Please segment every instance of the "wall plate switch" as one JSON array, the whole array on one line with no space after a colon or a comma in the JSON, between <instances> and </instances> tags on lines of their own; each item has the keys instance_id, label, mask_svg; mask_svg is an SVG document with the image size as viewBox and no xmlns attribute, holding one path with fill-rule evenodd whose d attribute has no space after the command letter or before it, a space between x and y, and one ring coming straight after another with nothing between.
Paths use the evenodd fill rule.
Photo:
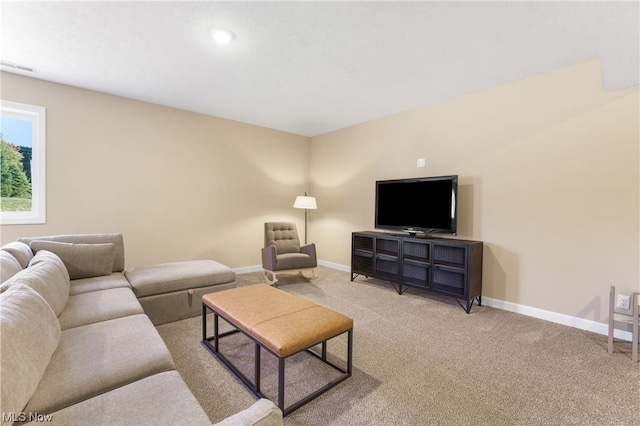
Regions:
<instances>
[{"instance_id":1,"label":"wall plate switch","mask_svg":"<svg viewBox=\"0 0 640 426\"><path fill-rule=\"evenodd\" d=\"M417 159L417 166L418 168L425 167L426 163L425 159L424 158L421 158Z\"/></svg>"},{"instance_id":2,"label":"wall plate switch","mask_svg":"<svg viewBox=\"0 0 640 426\"><path fill-rule=\"evenodd\" d=\"M616 306L617 308L628 309L626 310L630 309L630 296L617 294Z\"/></svg>"}]
</instances>

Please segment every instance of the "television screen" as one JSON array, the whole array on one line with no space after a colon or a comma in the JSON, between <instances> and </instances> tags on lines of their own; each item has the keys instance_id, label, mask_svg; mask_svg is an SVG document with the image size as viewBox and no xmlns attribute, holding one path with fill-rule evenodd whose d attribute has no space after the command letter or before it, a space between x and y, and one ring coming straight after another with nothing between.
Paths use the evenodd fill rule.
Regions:
<instances>
[{"instance_id":1,"label":"television screen","mask_svg":"<svg viewBox=\"0 0 640 426\"><path fill-rule=\"evenodd\" d=\"M458 175L445 176L376 181L375 227L381 229L397 230L410 232L441 233L456 234L457 222L457 189Z\"/></svg>"}]
</instances>

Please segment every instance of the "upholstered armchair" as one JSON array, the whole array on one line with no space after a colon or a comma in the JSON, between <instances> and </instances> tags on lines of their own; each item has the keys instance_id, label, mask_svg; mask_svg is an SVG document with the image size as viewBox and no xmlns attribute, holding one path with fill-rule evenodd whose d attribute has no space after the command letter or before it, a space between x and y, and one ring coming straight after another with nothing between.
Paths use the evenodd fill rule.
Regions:
<instances>
[{"instance_id":1,"label":"upholstered armchair","mask_svg":"<svg viewBox=\"0 0 640 426\"><path fill-rule=\"evenodd\" d=\"M312 279L317 277L315 270L317 263L315 244L313 243L301 246L295 223L281 222L269 222L265 223L264 234L265 243L262 252L262 263L265 279L271 286L277 282L276 273L289 273L298 272L308 279ZM311 276L305 275L305 272L311 272Z\"/></svg>"}]
</instances>

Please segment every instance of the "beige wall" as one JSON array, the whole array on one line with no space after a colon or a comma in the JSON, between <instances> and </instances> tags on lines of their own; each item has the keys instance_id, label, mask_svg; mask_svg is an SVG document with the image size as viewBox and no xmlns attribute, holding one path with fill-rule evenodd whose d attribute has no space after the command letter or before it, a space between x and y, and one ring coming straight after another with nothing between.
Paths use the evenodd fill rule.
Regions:
<instances>
[{"instance_id":1,"label":"beige wall","mask_svg":"<svg viewBox=\"0 0 640 426\"><path fill-rule=\"evenodd\" d=\"M124 234L127 268L149 263L190 259L213 258L234 268L260 264L260 249L263 243L263 221L268 220L292 220L303 226L303 214L291 207L296 196L307 190L309 138L52 83L2 72L1 99L47 107L47 224L2 226L2 244L20 237L64 233L120 232Z\"/></svg>"},{"instance_id":2,"label":"beige wall","mask_svg":"<svg viewBox=\"0 0 640 426\"><path fill-rule=\"evenodd\" d=\"M344 265L350 265L350 239L352 231L374 229L374 181L380 179L456 174L460 175L459 237L484 241L483 296L599 322L606 318L609 285L615 285L629 292L639 290L639 87L611 92L603 92L599 61L590 61L481 92L369 122L313 138L311 148L310 184L320 208L311 215L310 238L318 244L322 259ZM426 168L416 168L417 158L426 158Z\"/></svg>"},{"instance_id":3,"label":"beige wall","mask_svg":"<svg viewBox=\"0 0 640 426\"><path fill-rule=\"evenodd\" d=\"M84 232L122 232L125 236L127 268L147 263L212 257L235 268L258 265L264 220L294 220L303 228L303 212L290 208L295 196L307 190L318 199L319 209L310 212L309 240L317 243L319 258L339 265L350 266L350 239L352 231L373 229L374 181L380 179L455 174L460 176L459 237L485 241L483 296L595 321L605 320L608 286L613 284L631 292L639 288L639 126L639 87L603 93L598 61L591 61L474 94L365 123L311 139L249 125L3 73L2 99L47 107L47 224L39 225L2 226L2 244L21 236ZM426 158L426 168L416 168L416 158Z\"/></svg>"}]
</instances>

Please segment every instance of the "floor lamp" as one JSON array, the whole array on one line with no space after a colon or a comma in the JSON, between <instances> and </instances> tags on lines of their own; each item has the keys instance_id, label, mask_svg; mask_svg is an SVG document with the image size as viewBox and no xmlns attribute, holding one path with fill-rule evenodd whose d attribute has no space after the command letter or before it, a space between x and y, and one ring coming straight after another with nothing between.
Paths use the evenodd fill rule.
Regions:
<instances>
[{"instance_id":1,"label":"floor lamp","mask_svg":"<svg viewBox=\"0 0 640 426\"><path fill-rule=\"evenodd\" d=\"M307 245L307 217L309 209L317 209L316 199L307 195L306 191L304 196L297 196L294 203L293 208L305 209L305 240L304 244Z\"/></svg>"}]
</instances>

